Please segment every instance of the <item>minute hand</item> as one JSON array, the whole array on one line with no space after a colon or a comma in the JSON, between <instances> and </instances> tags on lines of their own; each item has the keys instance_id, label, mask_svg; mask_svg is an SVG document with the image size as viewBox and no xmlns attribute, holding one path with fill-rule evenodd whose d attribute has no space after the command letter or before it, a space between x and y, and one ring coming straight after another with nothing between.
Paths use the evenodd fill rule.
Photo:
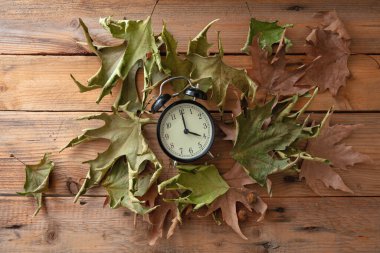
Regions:
<instances>
[{"instance_id":1,"label":"minute hand","mask_svg":"<svg viewBox=\"0 0 380 253\"><path fill-rule=\"evenodd\" d=\"M188 132L188 129L187 129L184 117L183 113L180 113L181 115L184 127L185 134L186 133Z\"/></svg>"}]
</instances>

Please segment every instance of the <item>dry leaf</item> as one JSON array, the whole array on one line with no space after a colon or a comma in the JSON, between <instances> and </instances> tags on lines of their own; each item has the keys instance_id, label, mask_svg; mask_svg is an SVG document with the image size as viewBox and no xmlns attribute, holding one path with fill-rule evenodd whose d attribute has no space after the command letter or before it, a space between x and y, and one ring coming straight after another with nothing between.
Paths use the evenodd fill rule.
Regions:
<instances>
[{"instance_id":1,"label":"dry leaf","mask_svg":"<svg viewBox=\"0 0 380 253\"><path fill-rule=\"evenodd\" d=\"M222 176L230 187L228 191L217 199L210 205L208 210L206 216L210 214L219 209L221 209L223 219L243 240L248 238L241 232L238 221L237 208L236 206L238 202L242 203L249 211L252 211L252 207L257 212L261 214L259 220L262 220L267 208L267 206L260 197L257 196L252 204L247 197L253 191L243 187L246 185L253 184L256 182L249 177L242 167L237 163L229 170L229 171L222 175Z\"/></svg>"},{"instance_id":2,"label":"dry leaf","mask_svg":"<svg viewBox=\"0 0 380 253\"><path fill-rule=\"evenodd\" d=\"M167 238L171 237L177 225L181 220L179 211L176 204L173 202L167 202L163 200L167 198L171 199L176 197L174 192L167 191L163 194L162 198L159 198L157 203L158 207L150 213L148 215L148 219L152 226L149 237L149 245L153 246L159 238L162 238L163 234L163 229L166 218L168 217L171 219L172 223L167 233Z\"/></svg>"},{"instance_id":3,"label":"dry leaf","mask_svg":"<svg viewBox=\"0 0 380 253\"><path fill-rule=\"evenodd\" d=\"M146 202L147 205L151 208L153 208L155 205L155 201L158 195L158 190L157 185L158 184L154 183L145 194L141 197L140 198L141 200Z\"/></svg>"},{"instance_id":4,"label":"dry leaf","mask_svg":"<svg viewBox=\"0 0 380 253\"><path fill-rule=\"evenodd\" d=\"M236 138L236 127L235 123L226 124L223 120L219 120L221 121L216 121L217 124L220 129L225 135L224 139L222 140L227 140L235 142ZM233 120L235 121L237 116L239 116L243 110L242 105L240 98L245 94L241 93L243 92L235 91L236 99L232 104L231 113ZM245 111L246 108L243 106Z\"/></svg>"},{"instance_id":5,"label":"dry leaf","mask_svg":"<svg viewBox=\"0 0 380 253\"><path fill-rule=\"evenodd\" d=\"M136 100L139 105L134 81L136 72L140 65L143 65L144 71L145 86L150 86L155 84L165 78L167 73L162 66L158 43L153 33L150 16L145 20L112 20L111 17L101 18L98 22L115 38L122 39L124 42L116 46L98 46L94 45L87 28L81 19L79 20L85 34L87 45L92 53L96 54L101 62L101 68L87 81L87 86L82 84L71 75L72 78L82 92L100 88L102 90L97 100L97 104L102 100L104 96L109 95L119 80L124 80L122 87L123 94L119 95L113 106L117 109L119 105L125 105L126 100L130 99L131 103ZM130 95L125 93L130 91Z\"/></svg>"},{"instance_id":6,"label":"dry leaf","mask_svg":"<svg viewBox=\"0 0 380 253\"><path fill-rule=\"evenodd\" d=\"M197 54L201 56L207 57L208 55L208 51L212 44L208 42L207 37L207 33L210 28L213 24L219 20L220 19L215 19L205 26L200 33L189 42L188 48L187 55L193 54Z\"/></svg>"},{"instance_id":7,"label":"dry leaf","mask_svg":"<svg viewBox=\"0 0 380 253\"><path fill-rule=\"evenodd\" d=\"M350 44L349 36L342 23L337 16L335 12L323 12L319 14L323 19L321 26L313 29L306 39L307 45L307 55L312 58L321 57L318 61L314 63L314 66L307 71L305 78L320 88L321 93L322 92L328 89L333 96L337 95L339 88L345 86L347 78L351 75L347 65L350 52L349 46Z\"/></svg>"},{"instance_id":8,"label":"dry leaf","mask_svg":"<svg viewBox=\"0 0 380 253\"><path fill-rule=\"evenodd\" d=\"M158 191L161 193L165 191L178 191L181 193L179 197L174 199L166 199L175 202L180 206L184 206L190 204L194 204L194 211L206 205L210 204L216 199L227 192L229 188L228 184L223 179L219 173L218 169L212 164L205 165L177 164L178 174L175 176L165 181L161 182L158 186Z\"/></svg>"},{"instance_id":9,"label":"dry leaf","mask_svg":"<svg viewBox=\"0 0 380 253\"><path fill-rule=\"evenodd\" d=\"M324 30L333 32L339 34L340 37L345 40L350 40L351 38L346 29L343 23L339 18L335 10L333 11L322 11L315 14L316 19L317 18L321 18L322 19L321 24Z\"/></svg>"},{"instance_id":10,"label":"dry leaf","mask_svg":"<svg viewBox=\"0 0 380 253\"><path fill-rule=\"evenodd\" d=\"M223 137L223 140L227 140L232 141L234 142L236 139L236 126L233 124L226 124L221 121L217 121L217 124L220 129L225 135L225 137Z\"/></svg>"},{"instance_id":11,"label":"dry leaf","mask_svg":"<svg viewBox=\"0 0 380 253\"><path fill-rule=\"evenodd\" d=\"M178 55L177 50L177 42L171 33L167 30L165 22L162 31L161 36L166 48L166 57L163 59L162 64L166 69L170 70L170 76L182 76L189 77L192 68L192 64L187 58L183 59ZM184 80L175 80L171 82L173 83L173 88L175 92L179 92L183 90L188 83Z\"/></svg>"},{"instance_id":12,"label":"dry leaf","mask_svg":"<svg viewBox=\"0 0 380 253\"><path fill-rule=\"evenodd\" d=\"M149 147L142 133L142 126L149 123L149 119L143 119L135 116L131 113L127 112L124 114L117 112L111 114L105 113L81 118L91 120L102 120L105 124L98 128L90 129L86 129L84 133L71 141L65 148L75 146L79 144L97 139L105 139L111 141L106 151L99 153L95 159L85 162L90 164L90 169L80 190L76 196L75 201L90 188L102 184L109 192L111 199L111 207L115 208L121 205L130 208L137 205L138 201L136 197L143 196L150 186L154 184L162 170L162 166L155 155ZM138 212L133 207L131 211ZM149 167L152 162L153 168ZM138 210L142 210L141 205Z\"/></svg>"},{"instance_id":13,"label":"dry leaf","mask_svg":"<svg viewBox=\"0 0 380 253\"><path fill-rule=\"evenodd\" d=\"M292 42L288 38L282 38L284 31L287 27L292 27L292 24L286 24L282 26L277 25L278 21L272 22L261 21L251 17L249 31L247 36L247 40L244 46L241 50L247 54L249 47L256 36L260 38L259 39L260 47L268 51L271 55L273 44L280 43L280 40L284 39L284 43L286 44L286 50L292 46Z\"/></svg>"},{"instance_id":14,"label":"dry leaf","mask_svg":"<svg viewBox=\"0 0 380 253\"><path fill-rule=\"evenodd\" d=\"M304 65L297 69L291 71L287 69L287 62L285 58L285 46L283 40L285 37L283 35L276 53L273 57L265 50L260 47L258 38L255 37L251 46L250 51L252 58L252 68L248 70L249 76L257 83L259 90L264 90L266 94L273 95L287 96L297 94L302 94L311 88L309 87L305 87L305 82L299 82L305 74L305 72L313 65ZM307 86L311 86L310 82Z\"/></svg>"},{"instance_id":15,"label":"dry leaf","mask_svg":"<svg viewBox=\"0 0 380 253\"><path fill-rule=\"evenodd\" d=\"M309 140L307 151L312 155L325 158L331 162L331 167L329 164L305 160L302 165L300 174L300 178L305 178L306 182L314 192L318 193L317 188L317 182L322 181L325 185L327 187L352 193L352 191L343 181L341 177L337 174L333 168L347 169L347 166L352 166L358 163L369 161L369 157L353 150L351 146L348 146L340 142L349 136L359 125L339 125L329 126L330 117L321 131L319 136L314 139Z\"/></svg>"},{"instance_id":16,"label":"dry leaf","mask_svg":"<svg viewBox=\"0 0 380 253\"><path fill-rule=\"evenodd\" d=\"M109 196L109 206L112 208L117 208L121 206L125 207L134 212L143 215L152 211L154 207L150 208L145 205L144 201L140 201L136 196L141 196L141 191L145 193L149 189L150 174L148 177L144 177L142 173L136 177L135 176L136 185L134 188L138 190L134 191L131 191L130 175L129 164L125 157L122 156L114 163L105 176L102 180L101 184L107 192Z\"/></svg>"},{"instance_id":17,"label":"dry leaf","mask_svg":"<svg viewBox=\"0 0 380 253\"><path fill-rule=\"evenodd\" d=\"M26 176L24 186L24 192L17 192L17 194L25 196L32 196L36 199L37 207L33 215L36 216L42 207L42 194L48 190L49 186L49 180L51 172L54 170L54 162L50 160L50 153L45 153L43 157L38 164L30 165L25 165L25 170Z\"/></svg>"},{"instance_id":18,"label":"dry leaf","mask_svg":"<svg viewBox=\"0 0 380 253\"><path fill-rule=\"evenodd\" d=\"M256 85L248 76L245 70L234 68L228 65L223 61L224 53L220 37L218 32L218 48L219 52L216 54L211 56L207 55L205 56L195 53L190 53L187 57L193 64L193 69L190 77L196 82L203 81L207 81L204 85L206 90L211 89L211 98L217 105L220 111L222 112L224 107L228 87L232 85L244 93L245 96L253 100L256 90Z\"/></svg>"}]
</instances>

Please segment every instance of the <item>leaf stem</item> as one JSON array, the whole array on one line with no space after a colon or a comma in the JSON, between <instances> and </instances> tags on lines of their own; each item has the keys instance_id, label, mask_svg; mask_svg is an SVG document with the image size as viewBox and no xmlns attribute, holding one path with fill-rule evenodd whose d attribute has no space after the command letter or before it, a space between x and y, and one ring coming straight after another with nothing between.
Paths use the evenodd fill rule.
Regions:
<instances>
[{"instance_id":1,"label":"leaf stem","mask_svg":"<svg viewBox=\"0 0 380 253\"><path fill-rule=\"evenodd\" d=\"M302 153L297 154L301 159L306 160L319 162L323 162L324 163L329 162L329 160L324 158L316 157L314 157L305 152L300 152Z\"/></svg>"},{"instance_id":2,"label":"leaf stem","mask_svg":"<svg viewBox=\"0 0 380 253\"><path fill-rule=\"evenodd\" d=\"M245 3L249 13L249 14L252 19L252 13L249 6L248 2L246 1Z\"/></svg>"},{"instance_id":3,"label":"leaf stem","mask_svg":"<svg viewBox=\"0 0 380 253\"><path fill-rule=\"evenodd\" d=\"M150 14L150 16L151 18L153 14L157 5L159 2L159 0L156 0L156 1Z\"/></svg>"},{"instance_id":4,"label":"leaf stem","mask_svg":"<svg viewBox=\"0 0 380 253\"><path fill-rule=\"evenodd\" d=\"M10 157L14 158L21 163L26 166L27 165L13 154L10 154Z\"/></svg>"}]
</instances>

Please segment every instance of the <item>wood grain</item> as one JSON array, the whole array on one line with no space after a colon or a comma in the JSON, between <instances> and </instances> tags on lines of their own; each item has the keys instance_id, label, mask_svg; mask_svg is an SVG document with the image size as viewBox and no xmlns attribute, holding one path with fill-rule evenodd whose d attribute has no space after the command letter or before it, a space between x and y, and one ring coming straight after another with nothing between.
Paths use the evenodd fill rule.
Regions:
<instances>
[{"instance_id":1,"label":"wood grain","mask_svg":"<svg viewBox=\"0 0 380 253\"><path fill-rule=\"evenodd\" d=\"M184 218L184 223L170 240L162 240L154 247L147 247L148 224L137 218L137 227L133 229L133 215L125 209L112 210L103 206L105 192L101 188L92 189L76 204L72 203L72 194L88 170L82 162L93 158L107 147L107 141L96 141L57 153L64 146L84 128L99 126L102 122L90 121L76 121L77 117L109 110L118 91L112 96L107 96L99 105L95 103L99 90L81 94L68 75L72 72L83 84L99 67L98 61L75 42L84 40L78 21L79 16L84 19L96 41L109 45L119 42L110 37L98 24L98 18L111 15L115 18L141 19L149 15L156 0L126 1L70 1L54 0L47 2L27 0L3 0L1 4L0 35L0 252L218 252L378 252L380 237L380 131L380 71L373 58L380 62L380 6L378 1L369 0L273 1L247 1L255 18L266 20L279 20L281 24L294 23L294 28L287 31L294 44L288 58L292 64L299 65L304 59L304 40L309 31L308 26L315 26L318 21L311 16L316 12L336 9L352 37L352 53L367 55L353 55L348 62L352 75L343 91L352 109L339 103L327 93L319 94L309 109L316 112L312 117L319 118L333 104L338 112L333 116L332 123L364 125L345 141L356 150L371 156L374 164L360 164L346 171L338 171L346 184L356 192L352 195L318 186L322 198L317 197L305 184L292 174L276 174L271 177L273 184L273 198L264 197L270 208L263 223L256 223L257 215L249 215L249 220L240 224L249 241L241 240L227 225L217 226L210 217L200 218L193 215ZM233 1L223 0L201 1L160 0L152 19L155 33L160 33L163 18L179 43L179 51L186 52L188 40L197 34L207 23L216 18L221 18L209 31L209 40L216 43L216 31L221 30L226 62L237 68L251 68L250 58L241 54L240 50L246 39L250 17L245 0ZM35 207L34 199L14 195L24 187L24 166L9 155L13 154L26 163L35 163L47 150L52 152L56 167L51 179L51 187L45 199L46 205L37 217L32 217ZM220 155L214 162L221 171L228 170L234 164L229 155L231 144L222 140L222 134L218 131L212 153ZM175 174L174 170L168 169L169 161L158 146L155 134L155 124L144 127L144 133L153 150L165 165L163 180ZM234 98L228 95L226 110L231 108ZM262 196L267 196L264 190L256 188ZM209 106L209 110L216 110L215 106ZM142 84L142 74L137 78ZM216 44L210 50L216 52Z\"/></svg>"},{"instance_id":2,"label":"wood grain","mask_svg":"<svg viewBox=\"0 0 380 253\"><path fill-rule=\"evenodd\" d=\"M16 160L9 157L10 152L26 163L35 163L46 151L53 152L53 159L56 164L56 169L53 173L49 194L71 195L67 185L72 181L78 182L86 175L87 165L80 162L95 158L98 152L105 150L107 146L107 141L97 141L66 150L58 155L58 151L68 143L71 139L80 134L82 129L101 125L102 121L80 121L74 120L89 113L65 112L0 112L0 133L7 133L0 135L0 163L2 168L0 172L0 194L12 194L22 189L24 177L23 165ZM380 176L378 169L380 162L380 115L369 113L359 113L347 114L333 114L333 123L355 124L359 123L364 125L351 136L346 143L354 146L354 149L368 155L374 160L374 164L360 164L346 171L339 171L347 185L352 188L356 196L379 196ZM279 174L271 177L273 181L273 196L280 197L315 196L304 183L299 181L294 175L284 174ZM227 171L234 163L229 154L232 144L222 140L222 134L218 132L212 151L216 155L220 157L212 162L222 171ZM158 144L155 133L155 125L149 125L144 128L144 133L152 149L165 164L166 170L163 176L164 179L174 175L176 171L169 169L169 160L163 153ZM345 193L326 189L321 185L320 190L321 194L327 196L352 196ZM105 194L101 189L94 189L88 193L92 195ZM318 114L314 116L319 118L323 114ZM260 188L260 193L264 194L264 190Z\"/></svg>"},{"instance_id":3,"label":"wood grain","mask_svg":"<svg viewBox=\"0 0 380 253\"><path fill-rule=\"evenodd\" d=\"M99 64L96 57L82 56L0 56L0 110L38 110L61 111L109 111L118 91L117 87L113 96L107 96L98 106L95 102L100 91L96 90L84 93L80 93L77 87L68 74L73 73L76 78L84 83L91 76L97 71ZM350 58L349 67L353 75L342 92L346 97L353 110L358 111L380 111L380 70L374 61L367 56L358 55ZM318 95L308 110L327 110L330 106L335 105L335 109L344 111L351 109L337 103L330 93L326 92ZM249 56L225 56L226 63L238 68L251 68L251 61ZM297 65L304 61L303 56L289 56L290 64ZM236 98L233 93L228 92L226 107L227 111ZM142 75L139 75L138 83L142 85ZM376 60L380 61L380 56L373 56ZM215 111L216 106L207 106Z\"/></svg>"},{"instance_id":4,"label":"wood grain","mask_svg":"<svg viewBox=\"0 0 380 253\"><path fill-rule=\"evenodd\" d=\"M113 0L105 2L99 1L71 1L53 0L46 4L32 0L16 1L2 1L2 17L0 21L0 54L82 54L86 52L75 42L83 40L82 32L79 26L78 18L81 17L89 27L96 40L108 44L116 42L98 25L98 18L111 15L118 19L125 17L129 19L143 19L151 13L155 0L146 0L133 2ZM380 6L377 1L367 0L360 1L352 0L343 0L335 1L323 0L319 1L307 0L297 3L291 0L271 1L255 1L248 1L251 10L255 18L271 21L278 20L282 23L294 23L294 28L288 30L288 35L293 41L294 46L291 50L292 53L304 53L304 40L309 31L308 27L317 25L317 20L313 18L313 14L319 11L336 10L344 22L352 38L352 51L356 53L380 53ZM239 53L246 39L250 16L244 0L234 1L223 0L203 1L199 0L191 1L172 0L159 2L153 16L153 26L156 33L161 32L163 19L168 23L168 28L175 36L179 43L179 51L186 51L188 40L196 35L206 24L215 19L221 19L209 32L211 41L216 42L216 31L222 31L223 44L226 53Z\"/></svg>"},{"instance_id":5,"label":"wood grain","mask_svg":"<svg viewBox=\"0 0 380 253\"><path fill-rule=\"evenodd\" d=\"M31 218L34 208L33 198L17 197L0 197L0 251L9 253L16 252L127 252L261 252L378 252L378 242L380 238L380 198L376 197L347 198L341 197L322 198L274 199L266 199L269 205L269 209L265 221L261 223L254 222L258 215L250 215L247 221L241 224L243 233L250 239L246 241L239 237L226 225L217 226L211 217L199 218L195 216L185 217L182 224L170 240L161 240L155 247L147 247L147 237L148 225L138 218L136 228L133 228L133 215L122 208L115 210L107 208L102 208L104 198L84 198L82 204L73 205L71 198L45 198L46 206L37 217Z\"/></svg>"}]
</instances>

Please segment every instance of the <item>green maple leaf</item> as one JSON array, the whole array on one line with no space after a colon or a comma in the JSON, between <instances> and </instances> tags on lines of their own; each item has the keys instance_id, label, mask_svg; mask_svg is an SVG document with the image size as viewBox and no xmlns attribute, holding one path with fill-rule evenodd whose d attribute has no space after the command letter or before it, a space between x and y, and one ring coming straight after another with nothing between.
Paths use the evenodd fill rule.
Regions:
<instances>
[{"instance_id":1,"label":"green maple leaf","mask_svg":"<svg viewBox=\"0 0 380 253\"><path fill-rule=\"evenodd\" d=\"M79 88L81 92L83 92L94 89L101 88L102 90L97 100L97 104L101 101L103 97L111 93L112 89L119 80L125 80L132 70L132 76L135 72L136 64L144 67L145 78L148 82L147 86L151 85L155 82L161 81L165 76L161 61L158 45L160 42L153 34L150 17L144 20L123 20L115 21L108 17L106 18L101 18L99 22L106 30L110 32L113 37L125 40L120 45L107 47L94 45L86 27L81 19L80 22L85 34L87 44L90 50L98 56L101 62L101 66L97 73L88 80L87 86L83 85L72 76L73 79ZM134 90L136 85L125 81L122 89L124 92ZM122 95L115 101L114 105L116 109L123 102Z\"/></svg>"},{"instance_id":2,"label":"green maple leaf","mask_svg":"<svg viewBox=\"0 0 380 253\"><path fill-rule=\"evenodd\" d=\"M98 128L85 130L84 134L73 139L64 149L68 147L72 147L84 142L99 139L106 139L110 141L109 147L102 153L98 154L97 158L84 163L89 163L90 169L83 184L76 197L75 201L90 188L100 184L105 177L107 173L120 157L125 157L128 164L128 187L130 192L137 196L137 192L141 197L145 192L141 188L142 181L141 173L143 173L149 162L154 165L154 170L144 177L143 182L148 185L142 188L146 191L153 182L155 182L161 171L162 167L155 155L148 146L142 134L142 126L150 121L147 119L141 119L135 116L131 113L127 112L125 117L115 111L113 114L104 113L82 118L91 120L95 119L104 121L104 125Z\"/></svg>"},{"instance_id":3,"label":"green maple leaf","mask_svg":"<svg viewBox=\"0 0 380 253\"><path fill-rule=\"evenodd\" d=\"M153 208L148 208L134 195L138 195L138 194L131 192L129 188L129 165L124 156L122 156L114 163L105 177L102 181L102 185L107 191L109 196L110 202L109 204L111 208L117 208L121 206L125 207L136 213L141 214L145 214L155 209ZM149 188L149 184L139 184L136 190L145 193Z\"/></svg>"},{"instance_id":4,"label":"green maple leaf","mask_svg":"<svg viewBox=\"0 0 380 253\"><path fill-rule=\"evenodd\" d=\"M277 122L264 130L262 128L264 123L272 114L272 107L276 101L274 99L263 106L258 106L251 110L247 110L245 114L241 114L236 118L237 122L238 133L232 152L233 158L239 162L247 171L249 175L261 185L264 185L266 181L267 175L286 169L290 162L290 158L276 159L270 152L277 150L283 150L297 139L301 132L302 128L293 123Z\"/></svg>"},{"instance_id":5,"label":"green maple leaf","mask_svg":"<svg viewBox=\"0 0 380 253\"><path fill-rule=\"evenodd\" d=\"M257 106L253 109L247 109L245 113L240 114L236 119L237 129L237 136L231 153L234 159L240 163L251 177L262 186L265 185L268 175L291 168L296 166L298 159L325 161L325 159L314 157L296 147L300 140L317 137L319 131L329 113L327 113L324 120L319 124L311 126L306 126L307 118L299 124L297 121L302 115L316 94L317 89L309 100L298 112L292 113L291 112L300 96L296 95L288 99L278 102L274 99L262 106Z\"/></svg>"},{"instance_id":6,"label":"green maple leaf","mask_svg":"<svg viewBox=\"0 0 380 253\"><path fill-rule=\"evenodd\" d=\"M142 103L140 100L136 87L136 77L138 69L142 66L141 62L137 62L132 68L125 79L123 81L123 85L122 83L121 89L113 105L114 108L122 107L123 110L127 110L135 113L140 110L142 109Z\"/></svg>"},{"instance_id":7,"label":"green maple leaf","mask_svg":"<svg viewBox=\"0 0 380 253\"><path fill-rule=\"evenodd\" d=\"M207 33L212 24L218 21L220 19L217 19L212 21L206 26L205 26L199 34L189 42L187 55L193 54L197 54L206 57L208 56L208 51L212 44L207 41Z\"/></svg>"},{"instance_id":8,"label":"green maple leaf","mask_svg":"<svg viewBox=\"0 0 380 253\"><path fill-rule=\"evenodd\" d=\"M151 57L154 55L148 55L148 56L143 66L144 74L144 86L142 102L144 106L143 110L146 106L146 100L149 94L153 88L157 86L160 82L169 76L170 72L170 70L163 68L161 62L158 64L155 57ZM163 44L164 42L161 35L157 36L155 36L157 48L160 48Z\"/></svg>"},{"instance_id":9,"label":"green maple leaf","mask_svg":"<svg viewBox=\"0 0 380 253\"><path fill-rule=\"evenodd\" d=\"M292 24L286 24L282 26L277 25L278 21L270 22L260 21L254 18L251 18L250 23L247 40L244 46L241 50L246 53L249 53L249 47L252 43L254 37L259 34L259 41L261 48L266 49L271 55L272 51L272 47L274 43L279 43L283 35L284 31L287 27L292 27ZM285 42L287 49L293 45L289 39L285 38L284 42Z\"/></svg>"},{"instance_id":10,"label":"green maple leaf","mask_svg":"<svg viewBox=\"0 0 380 253\"><path fill-rule=\"evenodd\" d=\"M42 206L42 193L48 189L49 185L49 177L54 168L54 163L49 158L50 153L45 153L43 157L38 164L32 165L26 165L25 169L26 175L26 179L24 185L24 192L18 192L19 195L32 195L36 200L38 205L33 215L37 215L40 210Z\"/></svg>"},{"instance_id":11,"label":"green maple leaf","mask_svg":"<svg viewBox=\"0 0 380 253\"><path fill-rule=\"evenodd\" d=\"M229 187L227 183L223 179L214 165L177 165L179 174L161 183L158 187L160 192L167 190L178 190L182 192L179 198L170 200L176 202L179 204L195 204L194 209L198 209L203 206L212 203L214 200L228 191Z\"/></svg>"},{"instance_id":12,"label":"green maple leaf","mask_svg":"<svg viewBox=\"0 0 380 253\"><path fill-rule=\"evenodd\" d=\"M183 59L177 55L177 42L174 38L172 34L166 29L166 24L164 24L161 36L165 44L166 48L166 57L163 61L162 65L171 72L171 76L184 76L189 77L192 67L192 63L187 59ZM177 80L173 82L174 86L174 90L177 92L181 91L187 84L187 82L183 80Z\"/></svg>"},{"instance_id":13,"label":"green maple leaf","mask_svg":"<svg viewBox=\"0 0 380 253\"><path fill-rule=\"evenodd\" d=\"M227 65L223 61L223 55L224 55L220 37L218 33L219 53L212 56L205 57L195 53L188 55L188 59L193 63L193 70L191 74L191 78L197 81L200 80L208 80L209 84L207 88L212 90L212 98L216 103L220 110L223 111L223 107L225 102L227 89L229 85L233 85L242 91L247 97L254 98L256 89L256 85L248 76L245 70L236 69Z\"/></svg>"}]
</instances>

